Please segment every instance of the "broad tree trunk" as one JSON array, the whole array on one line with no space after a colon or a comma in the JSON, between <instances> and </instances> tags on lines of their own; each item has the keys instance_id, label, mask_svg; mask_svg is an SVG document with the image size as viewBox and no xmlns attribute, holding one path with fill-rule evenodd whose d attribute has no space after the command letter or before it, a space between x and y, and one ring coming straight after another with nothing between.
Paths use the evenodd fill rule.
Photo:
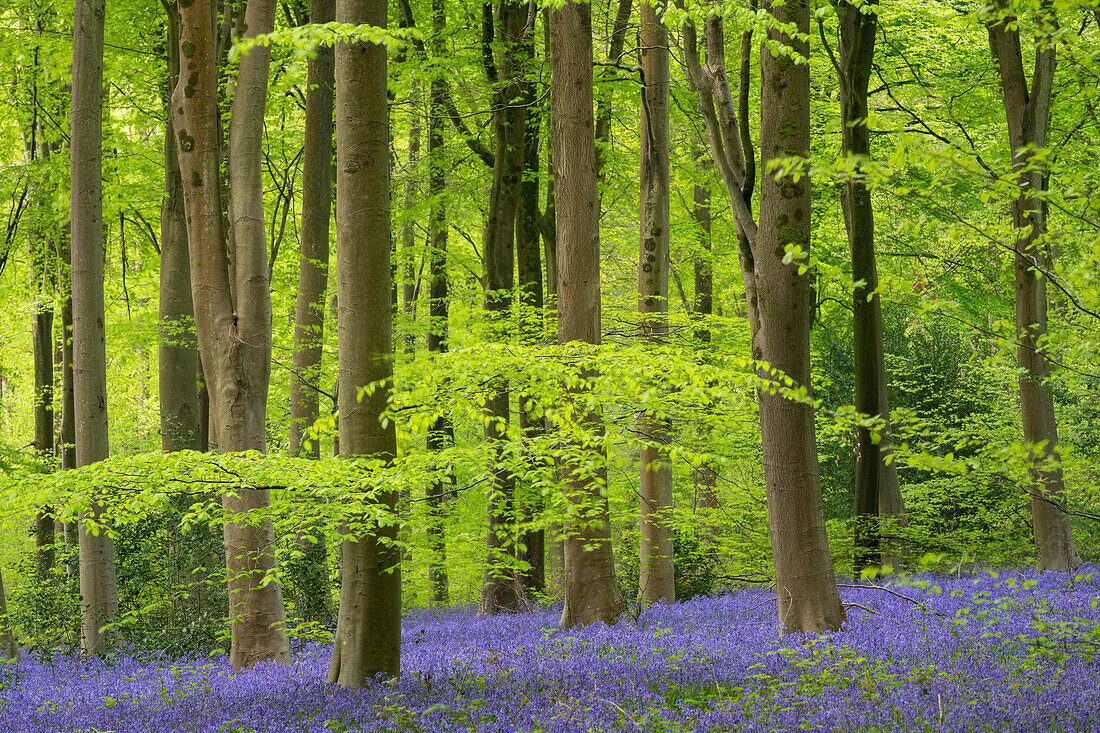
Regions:
<instances>
[{"instance_id":1,"label":"broad tree trunk","mask_svg":"<svg viewBox=\"0 0 1100 733\"><path fill-rule=\"evenodd\" d=\"M892 459L883 339L883 325L874 242L875 233L873 210L869 189L863 176L862 163L870 158L870 137L868 125L868 85L872 69L877 22L877 0L873 0L858 7L847 0L841 0L838 6L840 24L839 71L841 87L842 153L857 160L858 173L846 180L841 195L851 254L853 280L865 283L853 289L853 359L855 378L855 407L860 414L881 418L886 422L877 444L868 428L860 427L857 431L858 457L855 480L855 536L854 575L858 578L865 567L886 564L896 565L907 556L902 537L881 537L880 516L888 517L894 531L904 519L904 504L900 493L896 464Z\"/></svg>"},{"instance_id":2,"label":"broad tree trunk","mask_svg":"<svg viewBox=\"0 0 1100 733\"><path fill-rule=\"evenodd\" d=\"M447 261L448 232L445 194L447 162L444 142L446 82L437 75L432 79L429 99L428 148L431 247L429 255L429 319L427 333L427 349L431 354L447 351L448 322L449 315ZM443 607L449 604L449 585L446 567L446 540L447 492L454 487L454 478L452 474L449 481L434 481L425 489L428 508L428 575L433 605ZM445 59L446 6L444 0L432 0L432 27L431 54L434 59ZM436 452L454 443L454 434L450 420L442 415L435 422L427 439L427 450Z\"/></svg>"},{"instance_id":3,"label":"broad tree trunk","mask_svg":"<svg viewBox=\"0 0 1100 733\"><path fill-rule=\"evenodd\" d=\"M334 70L334 52L331 46L321 46L308 64L303 162L302 220L294 338L294 377L291 383L290 453L297 456L303 452L303 435L318 418L324 321L330 250L329 235L331 213ZM312 0L310 4L310 23L326 23L334 20L334 0ZM313 439L305 452L309 457L318 458L320 454L319 440Z\"/></svg>"},{"instance_id":4,"label":"broad tree trunk","mask_svg":"<svg viewBox=\"0 0 1100 733\"><path fill-rule=\"evenodd\" d=\"M367 456L390 461L396 453L395 425L391 420L383 423L392 372L392 311L390 293L390 133L387 108L387 60L384 46L367 43L343 43L336 47L337 222L340 445L342 455L348 458ZM398 528L393 525L369 528L365 534L343 542L339 617L328 680L346 687L360 686L377 674L394 677L400 673L401 551L393 545ZM337 22L387 26L385 0L336 0ZM384 491L376 499L387 514L396 511L397 492ZM381 380L388 384L359 399L359 387Z\"/></svg>"},{"instance_id":5,"label":"broad tree trunk","mask_svg":"<svg viewBox=\"0 0 1100 733\"><path fill-rule=\"evenodd\" d=\"M103 0L77 0L75 11L70 149L72 262L71 281L73 316L73 362L77 467L87 466L109 457L107 401L103 263L102 180L103 39L105 10ZM110 636L105 627L117 616L117 590L113 542L104 525L102 497L93 497L93 505L80 522L79 537L82 648L88 653L101 654L107 650Z\"/></svg>"},{"instance_id":6,"label":"broad tree trunk","mask_svg":"<svg viewBox=\"0 0 1100 733\"><path fill-rule=\"evenodd\" d=\"M1081 563L1067 515L1062 509L1066 494L1058 444L1057 420L1049 387L1050 365L1043 350L1047 332L1046 280L1051 266L1045 240L1047 225L1042 200L1035 194L1044 190L1045 163L1034 151L1046 149L1056 57L1055 42L1051 35L1056 25L1053 8L1044 2L1034 64L1030 90L1024 71L1018 21L1005 0L995 2L996 18L989 26L990 47L1000 72L1014 171L1021 190L1011 207L1017 237L1014 248L1016 337L1022 424L1025 442L1034 447L1030 494L1037 570L1073 570ZM1043 465L1052 459L1055 467L1051 469Z\"/></svg>"},{"instance_id":7,"label":"broad tree trunk","mask_svg":"<svg viewBox=\"0 0 1100 733\"><path fill-rule=\"evenodd\" d=\"M748 35L742 37L741 93L735 104L726 73L722 18L712 17L707 20L707 56L705 72L700 61L695 26L689 21L684 28L684 57L690 83L703 116L709 146L728 193L737 227L740 259L752 339L752 357L778 369L808 393L810 387L809 332L813 301L809 272L798 274L799 261L783 264L786 246L797 246L808 253L810 237L810 182L805 170L779 178L773 172L763 175L759 226L751 213L750 196L755 170L753 149L747 122ZM778 616L786 632L815 632L838 628L845 622L829 551L819 479L812 407L760 388L758 398L770 535L775 565ZM809 65L768 49L768 43L790 46L805 58L809 44L794 41L774 27L762 47L762 149L768 157L807 157L809 139ZM765 8L781 23L790 23L802 35L809 31L809 8L806 0L795 0L786 4L770 3ZM772 379L770 372L762 370L761 378Z\"/></svg>"},{"instance_id":8,"label":"broad tree trunk","mask_svg":"<svg viewBox=\"0 0 1100 733\"><path fill-rule=\"evenodd\" d=\"M773 551L780 620L787 632L816 632L839 628L847 618L839 598L825 527L812 406L760 389L758 395L771 544ZM815 301L809 272L798 274L799 261L782 264L785 248L798 246L809 253L811 205L808 171L799 180L766 172L761 179L760 226L756 243L755 268L760 328L753 336L753 355L778 369L808 391L810 387L810 326ZM809 149L809 64L796 64L788 55L778 55L762 44L762 102L761 149L765 156L807 156ZM797 0L783 5L769 1L768 10L779 22L792 24L801 33L808 33L810 18L809 0ZM809 44L769 29L769 41L791 46L803 56L808 58Z\"/></svg>"},{"instance_id":9,"label":"broad tree trunk","mask_svg":"<svg viewBox=\"0 0 1100 733\"><path fill-rule=\"evenodd\" d=\"M638 302L640 335L648 341L658 345L668 337L669 234L669 63L668 30L659 17L665 8L646 2L641 5L640 59L645 85L642 91L639 166L639 219ZM639 498L640 527L639 566L639 601L646 605L661 601L672 603L675 599L672 520L672 469L667 449L670 425L643 411L639 417L637 430L645 443L640 452Z\"/></svg>"},{"instance_id":10,"label":"broad tree trunk","mask_svg":"<svg viewBox=\"0 0 1100 733\"><path fill-rule=\"evenodd\" d=\"M497 83L493 99L496 141L488 217L484 237L483 258L485 265L485 309L492 328L503 329L507 323L514 285L514 255L515 227L522 174L526 109L521 105L522 93L520 83L523 67L521 48L527 5L512 0L500 4L495 24L489 9L484 23L496 28L494 41L502 46L498 64L492 64L492 49L486 49L486 69L490 83ZM489 525L487 540L488 557L483 579L479 608L483 614L518 608L522 590L515 568L516 544L515 478L505 463L505 445L510 417L510 392L506 383L500 383L485 405L486 416L485 439L494 445L495 456L488 503Z\"/></svg>"},{"instance_id":11,"label":"broad tree trunk","mask_svg":"<svg viewBox=\"0 0 1100 733\"><path fill-rule=\"evenodd\" d=\"M160 275L158 376L160 408L161 444L163 451L197 450L199 446L199 414L197 373L199 368L198 350L195 332L183 190L171 108L171 90L177 85L179 74L179 12L175 2L167 4L168 66L168 84L165 102L169 114L166 126L164 150L164 194L160 217Z\"/></svg>"},{"instance_id":12,"label":"broad tree trunk","mask_svg":"<svg viewBox=\"0 0 1100 733\"><path fill-rule=\"evenodd\" d=\"M180 48L182 73L173 98L179 157L183 180L197 336L219 451L265 450L265 423L271 347L271 314L260 168L260 148L270 49L258 45L241 60L231 115L229 137L231 222L235 257L231 261L222 216L219 162L216 51L209 0L196 0L181 8ZM287 661L290 646L282 628L286 616L279 582L260 583L274 570L274 533L270 520L253 525L228 521L224 533L231 613L232 643L229 661L240 670L265 660ZM250 488L221 497L228 517L270 505L267 488ZM270 31L273 22L271 0L249 0L242 27L246 37Z\"/></svg>"},{"instance_id":13,"label":"broad tree trunk","mask_svg":"<svg viewBox=\"0 0 1100 733\"><path fill-rule=\"evenodd\" d=\"M591 8L587 3L569 2L552 12L552 115L554 156L558 181L556 227L562 245L558 251L558 340L561 345L575 340L598 345L601 339L599 213L593 121ZM614 623L625 610L625 602L616 581L606 489L606 469L581 476L576 465L568 463L562 466L569 501L575 506L576 518L566 529L564 567L565 603L561 620L562 627L584 626L596 622ZM600 415L593 413L581 418L596 435L602 432ZM599 450L593 446L575 446L579 450Z\"/></svg>"}]
</instances>

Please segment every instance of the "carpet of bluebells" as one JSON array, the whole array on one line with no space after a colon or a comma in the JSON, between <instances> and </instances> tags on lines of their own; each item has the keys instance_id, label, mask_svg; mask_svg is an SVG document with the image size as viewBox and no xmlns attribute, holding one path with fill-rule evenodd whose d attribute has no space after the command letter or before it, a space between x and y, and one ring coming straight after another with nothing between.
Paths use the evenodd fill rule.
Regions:
<instances>
[{"instance_id":1,"label":"carpet of bluebells","mask_svg":"<svg viewBox=\"0 0 1100 733\"><path fill-rule=\"evenodd\" d=\"M291 665L267 665L236 675L223 658L138 663L124 656L102 661L61 656L0 665L0 731L7 733L196 731L201 733L380 731L541 731L545 732L767 730L884 731L1100 731L1100 567L1079 575L1006 572L947 578L928 576L876 581L877 588L841 588L850 623L842 632L815 637L781 636L775 618L774 593L761 588L647 610L612 627L600 625L579 631L558 630L555 610L500 617L477 617L471 609L410 615L404 623L402 678L349 691L325 683L330 648L319 645L302 648Z\"/></svg>"}]
</instances>

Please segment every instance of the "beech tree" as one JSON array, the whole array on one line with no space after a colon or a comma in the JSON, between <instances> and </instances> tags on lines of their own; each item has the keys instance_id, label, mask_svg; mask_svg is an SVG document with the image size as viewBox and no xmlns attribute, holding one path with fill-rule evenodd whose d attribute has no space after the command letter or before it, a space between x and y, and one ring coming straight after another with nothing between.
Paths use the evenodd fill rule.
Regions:
<instances>
[{"instance_id":1,"label":"beech tree","mask_svg":"<svg viewBox=\"0 0 1100 733\"><path fill-rule=\"evenodd\" d=\"M449 309L447 255L448 237L446 186L446 155L444 140L447 88L441 69L433 68L429 99L428 138L427 158L429 167L430 231L428 323L426 343L429 353L445 353L447 348ZM450 481L434 481L425 489L429 508L428 547L429 579L433 603L442 607L449 602L449 582L446 570L446 541L445 520L447 512L446 496L453 483L453 474ZM442 0L432 0L431 58L434 64L442 63L445 56L446 3ZM426 440L428 450L437 451L454 443L454 431L449 418L442 413L434 422Z\"/></svg>"},{"instance_id":2,"label":"beech tree","mask_svg":"<svg viewBox=\"0 0 1100 733\"><path fill-rule=\"evenodd\" d=\"M294 336L294 378L291 383L290 453L297 455L304 450L303 435L318 418L320 390L319 382L322 354L329 257L329 233L332 193L334 49L322 44L308 62L303 157L302 221ZM334 17L334 0L312 0L309 5L309 22L317 24L331 22ZM312 440L307 452L310 457L320 457L320 441Z\"/></svg>"},{"instance_id":3,"label":"beech tree","mask_svg":"<svg viewBox=\"0 0 1100 733\"><path fill-rule=\"evenodd\" d=\"M260 171L260 143L266 98L270 49L260 43L241 59L229 124L230 222L234 252L231 266L227 236L222 220L215 41L209 0L196 0L181 8L181 74L173 96L178 151L183 183L197 336L219 451L265 450L267 393L271 364L271 310ZM237 668L246 668L266 659L288 660L289 646L284 630L285 612L280 584L268 577L274 570L274 532L269 519L256 524L230 521L224 532L230 598L232 639L230 662ZM272 0L249 0L243 17L233 26L237 35L247 38L272 30ZM270 505L267 488L243 488L222 495L222 504L229 517Z\"/></svg>"},{"instance_id":4,"label":"beech tree","mask_svg":"<svg viewBox=\"0 0 1100 733\"><path fill-rule=\"evenodd\" d=\"M772 18L766 42L761 45L761 149L765 164L761 182L759 226L743 194L748 185L746 160L754 155L743 103L736 109L725 65L724 21L718 15L706 18L706 67L701 66L695 22L689 18L684 23L684 60L689 81L703 116L709 147L728 193L739 234L739 253L752 335L752 358L761 364L760 377L769 384L757 390L769 524L776 580L778 617L786 632L814 632L840 628L846 618L838 593L825 527L812 406L793 398L810 394L809 330L814 302L809 273L800 265L810 248L810 183L806 166L809 141L809 75L807 35L810 15L807 0L796 0L785 4L766 2L764 8ZM742 64L741 89L748 86L748 67ZM780 392L785 377L793 396ZM800 36L789 35L784 29L791 28ZM784 375L776 381L773 369Z\"/></svg>"},{"instance_id":5,"label":"beech tree","mask_svg":"<svg viewBox=\"0 0 1100 733\"><path fill-rule=\"evenodd\" d=\"M1048 331L1046 282L1052 276L1045 210L1039 193L1046 189L1046 166L1040 152L1047 147L1056 60L1057 21L1053 5L1043 2L1036 16L1035 58L1030 88L1025 74L1016 4L1007 0L995 0L988 25L990 48L999 71L1013 166L1020 192L1012 202L1012 217L1017 236L1012 248L1015 277L1015 316L1020 400L1024 439L1032 448L1030 500L1037 570L1073 570L1081 563L1067 515L1063 511L1065 488L1058 442L1058 426L1049 386L1050 366L1043 347Z\"/></svg>"},{"instance_id":6,"label":"beech tree","mask_svg":"<svg viewBox=\"0 0 1100 733\"><path fill-rule=\"evenodd\" d=\"M485 266L485 308L493 328L501 330L506 326L514 286L516 214L519 209L527 110L521 105L523 64L521 49L528 14L526 3L508 0L495 8L491 3L483 4L482 56L488 82L493 85L493 121L495 144L488 216L484 234L483 259ZM515 478L504 462L505 443L510 419L510 392L506 384L498 384L493 395L487 400L485 436L495 447L494 477L489 495L488 561L485 569L479 606L482 613L517 609L523 590L515 571L516 541ZM494 47L500 47L499 61Z\"/></svg>"},{"instance_id":7,"label":"beech tree","mask_svg":"<svg viewBox=\"0 0 1100 733\"><path fill-rule=\"evenodd\" d=\"M106 350L103 260L102 179L103 38L105 9L103 0L78 0L75 11L71 102L70 151L72 264L71 283L73 318L73 372L75 403L76 466L89 466L109 456L107 409ZM92 496L90 508L79 525L79 539L82 648L89 653L104 654L110 642L109 624L115 619L118 606L114 546L106 525L101 520L104 496Z\"/></svg>"},{"instance_id":8,"label":"beech tree","mask_svg":"<svg viewBox=\"0 0 1100 733\"><path fill-rule=\"evenodd\" d=\"M839 58L834 57L823 36L823 41L838 74L841 92L842 153L855 163L856 173L844 180L841 199L852 262L853 294L853 359L855 382L855 409L861 414L883 421L876 436L868 426L857 427L857 461L855 477L855 539L854 572L857 578L865 567L885 564L897 565L905 556L903 537L881 537L879 516L892 518L894 530L904 518L904 504L898 484L897 466L891 453L890 418L883 340L883 322L875 248L874 210L864 168L871 155L870 142L868 87L872 71L879 10L878 0L865 0L855 3L844 0L836 4L840 25Z\"/></svg>"},{"instance_id":9,"label":"beech tree","mask_svg":"<svg viewBox=\"0 0 1100 733\"><path fill-rule=\"evenodd\" d=\"M642 336L657 344L668 338L669 232L669 67L668 30L661 17L665 4L652 0L642 3L639 54L644 86L642 91L639 163L639 210L640 232L638 272L638 310L641 315L640 328ZM637 429L646 442L640 452L639 502L640 522L640 561L639 600L646 603L675 601L672 529L672 469L667 451L661 448L668 440L669 425L649 414L641 413Z\"/></svg>"},{"instance_id":10,"label":"beech tree","mask_svg":"<svg viewBox=\"0 0 1100 733\"><path fill-rule=\"evenodd\" d=\"M390 245L390 130L387 105L387 56L383 44L357 40L337 44L335 53L337 164L337 264L339 365L340 451L345 458L369 457L389 462L397 453L394 421L385 418L393 366L391 337L392 325ZM340 606L334 646L328 676L329 682L348 687L363 685L377 674L393 677L400 673L401 613L401 550L395 545L397 522L381 526L374 524L365 533L346 537L342 544ZM386 28L386 0L336 0L336 22ZM397 504L397 491L378 486L369 500L378 504L382 514L393 514Z\"/></svg>"},{"instance_id":11,"label":"beech tree","mask_svg":"<svg viewBox=\"0 0 1100 733\"><path fill-rule=\"evenodd\" d=\"M198 392L199 359L195 332L184 196L173 117L171 113L171 94L179 79L179 12L176 1L166 4L167 59L168 73L165 103L168 113L165 130L164 153L164 194L160 215L160 280L158 366L162 450L198 449L200 439Z\"/></svg>"},{"instance_id":12,"label":"beech tree","mask_svg":"<svg viewBox=\"0 0 1100 733\"><path fill-rule=\"evenodd\" d=\"M592 30L590 5L583 2L569 2L551 12L552 54L552 116L556 190L556 227L558 242L558 344L576 341L599 345L601 338L600 298L599 221L592 80ZM600 621L613 624L625 610L624 600L617 584L611 542L605 468L592 475L578 475L578 466L562 465L562 474L568 485L571 519L564 531L564 581L565 601L560 624L565 627L581 626ZM602 431L600 416L592 412L582 419L594 434Z\"/></svg>"}]
</instances>

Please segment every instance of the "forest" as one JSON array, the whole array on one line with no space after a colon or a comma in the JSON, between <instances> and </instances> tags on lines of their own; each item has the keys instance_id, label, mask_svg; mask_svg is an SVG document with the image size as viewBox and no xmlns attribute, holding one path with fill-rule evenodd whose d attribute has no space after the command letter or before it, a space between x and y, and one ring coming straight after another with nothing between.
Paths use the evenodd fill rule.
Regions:
<instances>
[{"instance_id":1,"label":"forest","mask_svg":"<svg viewBox=\"0 0 1100 733\"><path fill-rule=\"evenodd\" d=\"M4 0L0 10L0 727L16 732L643 731L1100 731L1100 91L1100 1L1068 0Z\"/></svg>"}]
</instances>

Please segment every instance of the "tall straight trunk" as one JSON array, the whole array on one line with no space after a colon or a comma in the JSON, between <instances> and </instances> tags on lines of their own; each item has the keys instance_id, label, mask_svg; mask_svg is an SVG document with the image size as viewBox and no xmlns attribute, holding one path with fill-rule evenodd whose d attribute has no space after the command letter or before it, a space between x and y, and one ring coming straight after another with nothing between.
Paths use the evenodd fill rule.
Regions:
<instances>
[{"instance_id":1,"label":"tall straight trunk","mask_svg":"<svg viewBox=\"0 0 1100 733\"><path fill-rule=\"evenodd\" d=\"M315 460L320 457L320 441L316 438L302 439L318 418L324 321L330 252L329 234L331 213L334 74L334 52L331 46L321 46L308 63L303 160L302 222L294 339L294 377L291 383L290 451L292 455L304 455ZM303 556L290 562L287 570L295 579L297 613L302 620L324 622L332 618L331 591L324 531L310 525L298 541ZM335 0L311 0L309 22L316 24L332 22L335 16ZM315 541L303 539L308 533Z\"/></svg>"},{"instance_id":2,"label":"tall straight trunk","mask_svg":"<svg viewBox=\"0 0 1100 733\"><path fill-rule=\"evenodd\" d=\"M754 220L749 202L756 168L747 119L748 35L742 38L741 94L735 104L726 73L723 21L717 16L707 19L707 72L700 63L695 25L689 21L684 28L684 57L689 79L703 115L710 150L728 193L737 228L740 264L745 285L753 358L783 372L799 388L810 390L809 333L813 301L809 272L798 274L799 261L784 265L785 248L797 246L807 253L810 240L810 182L803 169L798 180L792 175L762 175L760 222ZM814 632L839 628L846 619L837 588L825 527L812 407L760 388L758 397L764 471L776 581L778 617L786 632ZM784 4L768 2L765 9L779 22L762 45L761 149L767 158L806 158L809 140L809 65L770 50L768 44L788 46L806 58L809 44L793 40L780 29L791 26L804 35L810 26L808 0L795 0ZM761 370L761 378L772 379L770 372Z\"/></svg>"},{"instance_id":3,"label":"tall straight trunk","mask_svg":"<svg viewBox=\"0 0 1100 733\"><path fill-rule=\"evenodd\" d=\"M568 2L552 12L552 116L554 155L557 177L556 228L562 245L558 251L558 338L560 345L575 341L599 345L601 338L599 212L593 115L591 8L586 2ZM578 465L568 461L561 467L568 497L576 514L564 538L564 578L565 602L560 623L564 627L582 626L597 622L614 623L625 610L625 602L616 581L606 491L606 468L581 473ZM580 418L594 434L602 432L601 417L595 412ZM577 445L576 450L593 450L597 447Z\"/></svg>"},{"instance_id":4,"label":"tall straight trunk","mask_svg":"<svg viewBox=\"0 0 1100 733\"><path fill-rule=\"evenodd\" d=\"M73 369L75 402L76 466L88 466L109 457L107 400L103 261L102 182L103 39L105 10L103 0L77 0L75 12L70 137L71 220L72 252L71 285L73 316ZM114 545L104 525L102 497L96 497L80 523L79 538L82 648L88 653L104 654L110 641L106 626L116 617L118 608Z\"/></svg>"},{"instance_id":5,"label":"tall straight trunk","mask_svg":"<svg viewBox=\"0 0 1100 733\"><path fill-rule=\"evenodd\" d=\"M841 196L850 248L853 280L864 284L853 289L853 358L855 382L855 407L859 413L885 420L885 426L876 443L869 428L861 427L856 432L858 457L855 480L855 538L854 573L857 578L865 567L900 561L906 553L897 538L884 542L880 534L879 514L903 522L904 505L900 494L896 464L892 460L883 340L883 325L874 242L875 235L873 209L869 190L861 167L870 157L870 137L868 123L868 85L872 69L877 22L877 0L871 0L857 7L847 0L841 0L838 6L840 22L839 73L841 84L842 153L856 160L860 170L845 181Z\"/></svg>"},{"instance_id":6,"label":"tall straight trunk","mask_svg":"<svg viewBox=\"0 0 1100 733\"><path fill-rule=\"evenodd\" d=\"M759 389L758 398L769 515L769 529L774 559L779 617L787 632L838 629L846 619L839 597L825 527L812 406ZM814 298L809 272L798 274L799 262L783 264L784 249L797 246L809 252L811 206L809 177L780 176L765 172L761 181L760 226L756 243L755 270L760 328L753 336L753 356L771 364L808 391L810 387L810 329ZM809 149L810 91L809 64L797 64L787 55L778 55L762 43L762 102L761 149L765 157L807 157ZM808 34L810 18L809 0L784 3L768 2L767 9L779 22L792 24L799 33ZM804 57L809 57L808 42L794 40L772 28L768 41L791 46Z\"/></svg>"},{"instance_id":7,"label":"tall straight trunk","mask_svg":"<svg viewBox=\"0 0 1100 733\"><path fill-rule=\"evenodd\" d=\"M1065 487L1058 442L1057 420L1048 383L1051 368L1044 351L1048 327L1046 281L1051 265L1046 243L1047 224L1043 203L1037 192L1043 191L1047 167L1036 151L1046 149L1056 60L1054 33L1058 25L1051 4L1043 2L1038 17L1037 47L1030 89L1024 72L1018 22L1006 0L996 0L996 18L989 26L990 47L999 70L1014 170L1020 190L1011 207L1016 234L1014 253L1017 360L1024 440L1033 447L1030 496L1037 570L1072 570L1082 563L1064 507ZM1053 460L1053 468L1044 465Z\"/></svg>"},{"instance_id":8,"label":"tall straight trunk","mask_svg":"<svg viewBox=\"0 0 1100 733\"><path fill-rule=\"evenodd\" d=\"M641 8L641 28L639 36L639 61L644 78L640 115L638 304L640 336L647 341L658 345L668 337L669 229L669 64L668 31L660 18L665 6L643 2ZM672 470L666 446L669 441L669 424L644 411L639 417L637 430L645 442L640 452L639 499L640 530L639 559L640 564L639 601L647 605L661 601L672 603L675 599L672 520Z\"/></svg>"},{"instance_id":9,"label":"tall straight trunk","mask_svg":"<svg viewBox=\"0 0 1100 733\"><path fill-rule=\"evenodd\" d=\"M693 317L696 321L694 336L697 348L705 350L711 341L709 318L713 312L713 269L711 231L711 194L709 185L695 184L693 192L693 216L698 227L698 244L700 251L693 259L694 287ZM719 467L717 463L708 461L695 468L694 476L696 489L696 507L708 510L718 509L719 505L717 490L717 483ZM700 151L696 150L692 155L698 160Z\"/></svg>"},{"instance_id":10,"label":"tall straight trunk","mask_svg":"<svg viewBox=\"0 0 1100 733\"><path fill-rule=\"evenodd\" d=\"M521 315L525 337L535 342L542 341L545 333L543 310L544 304L542 267L540 249L539 175L540 171L539 140L541 117L537 103L533 67L535 59L533 34L528 33L522 45L524 71L521 86L522 102L527 109L523 146L523 166L516 222L516 244L519 300L525 309ZM520 577L524 591L529 594L545 592L545 531L535 525L542 508L542 498L529 490L522 506L523 529L519 556L525 567ZM544 432L544 424L541 420L533 421L524 408L525 396L520 396L520 427L525 441L531 441Z\"/></svg>"},{"instance_id":11,"label":"tall straight trunk","mask_svg":"<svg viewBox=\"0 0 1100 733\"><path fill-rule=\"evenodd\" d=\"M32 343L34 370L34 448L36 456L44 465L52 465L54 461L54 383L55 377L54 354L54 309L52 304L56 287L56 256L52 242L53 234L52 227L37 225L31 236L31 271L34 294L32 325ZM52 508L47 506L37 512L35 520L36 562L36 579L44 583L54 565L54 521ZM49 144L39 144L40 160L47 161L51 151ZM49 204L38 193L38 206L49 212ZM45 130L40 126L36 137L41 137ZM48 217L40 215L39 221Z\"/></svg>"},{"instance_id":12,"label":"tall straight trunk","mask_svg":"<svg viewBox=\"0 0 1100 733\"><path fill-rule=\"evenodd\" d=\"M197 337L210 400L210 410L219 450L223 453L265 449L265 422L271 348L271 307L263 221L260 148L270 49L259 45L242 58L236 84L229 134L232 245L234 256L231 260L222 216L216 54L209 0L194 0L181 8L180 48L182 73L173 98L179 158L183 181ZM264 660L289 660L289 645L284 631L285 611L279 582L262 583L274 570L274 532L269 520L255 525L229 520L224 530L232 637L230 661L239 670ZM269 506L267 488L249 488L221 496L228 517ZM271 0L250 0L244 14L244 37L270 32L273 20Z\"/></svg>"},{"instance_id":13,"label":"tall straight trunk","mask_svg":"<svg viewBox=\"0 0 1100 733\"><path fill-rule=\"evenodd\" d=\"M392 312L390 296L390 133L387 106L387 62L385 46L368 43L340 43L336 48L337 229L340 449L345 458L368 456L390 461L397 452L393 420L383 421L392 373ZM396 523L382 527L376 526L343 542L339 617L328 680L346 687L359 686L376 675L395 676L400 673L401 551L391 543L396 539ZM387 19L385 0L336 0L337 22L386 27ZM394 513L398 495L392 490L379 493L376 500L385 513ZM380 381L387 385L359 398L359 387Z\"/></svg>"},{"instance_id":14,"label":"tall straight trunk","mask_svg":"<svg viewBox=\"0 0 1100 733\"><path fill-rule=\"evenodd\" d=\"M546 192L544 212L540 222L543 245L543 254L545 281L544 296L548 319L553 318L556 322L556 313L558 290L555 165L554 160L554 127L552 115L553 92L552 85L547 94L548 99L545 108L547 120L546 179ZM556 578L555 591L559 589L564 593L564 549L561 523L555 522L550 524L547 530L549 537L546 543L545 556L546 576ZM553 62L552 16L548 7L542 9L543 25L543 46L546 65L552 68Z\"/></svg>"},{"instance_id":15,"label":"tall straight trunk","mask_svg":"<svg viewBox=\"0 0 1100 733\"><path fill-rule=\"evenodd\" d=\"M71 251L69 226L60 233L57 244L59 295L59 302L61 333L61 396L60 400L61 416L55 451L62 469L66 470L76 468L76 427L73 364L73 319L71 281Z\"/></svg>"},{"instance_id":16,"label":"tall straight trunk","mask_svg":"<svg viewBox=\"0 0 1100 733\"><path fill-rule=\"evenodd\" d=\"M302 220L294 338L294 378L291 383L290 453L299 456L303 451L303 433L310 429L319 416L319 390L330 246L334 73L334 52L331 46L322 46L308 63L303 160ZM334 20L334 0L310 0L310 23L326 23ZM313 439L304 453L315 460L320 454L319 440Z\"/></svg>"},{"instance_id":17,"label":"tall straight trunk","mask_svg":"<svg viewBox=\"0 0 1100 733\"><path fill-rule=\"evenodd\" d=\"M198 348L195 333L183 188L176 145L170 95L179 79L178 39L179 35L179 10L174 2L167 5L168 77L165 103L169 113L165 132L164 155L164 194L160 217L161 252L160 259L159 344L158 348L161 445L163 451L197 450L199 446L199 398L196 374L199 368Z\"/></svg>"},{"instance_id":18,"label":"tall straight trunk","mask_svg":"<svg viewBox=\"0 0 1100 733\"><path fill-rule=\"evenodd\" d=\"M490 48L486 71L490 82L497 84L493 99L496 142L488 218L485 230L483 258L486 278L484 307L492 327L502 329L507 321L514 281L514 257L515 227L523 165L523 145L526 111L521 105L522 93L520 81L523 70L520 48L527 14L526 5L512 0L500 4L495 22L495 43L503 47L497 64L492 64ZM485 439L494 445L493 481L489 489L487 550L488 554L478 610L483 613L517 609L522 592L515 568L516 544L515 478L505 463L505 445L510 417L510 392L506 383L499 383L485 405L486 416Z\"/></svg>"},{"instance_id":19,"label":"tall straight trunk","mask_svg":"<svg viewBox=\"0 0 1100 733\"><path fill-rule=\"evenodd\" d=\"M428 150L431 248L429 255L429 318L427 336L427 349L432 354L446 352L449 314L447 260L448 229L445 193L447 163L444 142L446 82L437 75L431 80L428 127ZM453 487L454 478L452 474L449 481L432 481L425 490L428 507L428 574L433 606L446 606L449 602L449 583L446 568L446 537L445 526L447 510L446 492ZM432 27L431 52L433 59L443 59L446 55L445 33L446 25L446 8L444 0L432 0ZM427 439L427 450L436 452L454 443L454 433L449 418L442 414L434 423Z\"/></svg>"}]
</instances>

